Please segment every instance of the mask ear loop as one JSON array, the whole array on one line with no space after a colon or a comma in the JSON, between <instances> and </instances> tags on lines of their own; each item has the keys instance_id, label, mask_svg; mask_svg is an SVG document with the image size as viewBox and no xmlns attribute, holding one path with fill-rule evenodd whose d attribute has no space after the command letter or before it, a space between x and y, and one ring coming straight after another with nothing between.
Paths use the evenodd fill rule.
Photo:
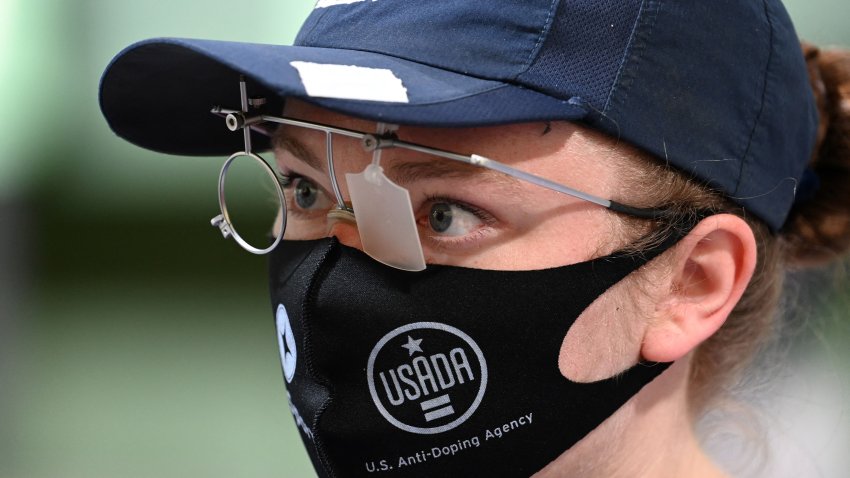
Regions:
<instances>
[{"instance_id":1,"label":"mask ear loop","mask_svg":"<svg viewBox=\"0 0 850 478\"><path fill-rule=\"evenodd\" d=\"M281 185L273 168L260 156L252 152L250 129L252 122L241 120L233 114L227 114L226 119L226 125L231 131L235 131L241 127L243 131L244 151L234 153L225 161L219 174L218 189L218 200L221 213L210 220L212 226L219 228L224 238L232 237L242 248L254 254L263 255L268 253L275 249L282 239L285 231L286 223L286 201ZM225 194L225 181L227 172L235 160L241 157L248 157L258 162L262 168L273 180L282 216L279 227L272 244L265 248L257 248L246 241L241 237L233 226L227 208ZM250 104L248 98L245 77L241 75L239 83L242 112L242 118L248 118Z\"/></svg>"}]
</instances>

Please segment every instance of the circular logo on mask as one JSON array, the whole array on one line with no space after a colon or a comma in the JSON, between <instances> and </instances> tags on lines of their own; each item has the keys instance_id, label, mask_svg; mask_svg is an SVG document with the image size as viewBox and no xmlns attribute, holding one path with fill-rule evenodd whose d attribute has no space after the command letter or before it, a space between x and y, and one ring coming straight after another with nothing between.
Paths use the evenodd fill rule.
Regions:
<instances>
[{"instance_id":1,"label":"circular logo on mask","mask_svg":"<svg viewBox=\"0 0 850 478\"><path fill-rule=\"evenodd\" d=\"M374 404L385 419L398 428L412 433L423 434L435 434L451 430L464 422L475 412L483 397L487 383L487 366L482 351L469 335L454 327L437 322L418 322L396 328L380 339L371 352L367 366L367 381Z\"/></svg>"},{"instance_id":2,"label":"circular logo on mask","mask_svg":"<svg viewBox=\"0 0 850 478\"><path fill-rule=\"evenodd\" d=\"M296 342L285 307L279 303L276 313L276 325L281 362L287 383L291 382L294 376L296 366L297 356Z\"/></svg>"}]
</instances>

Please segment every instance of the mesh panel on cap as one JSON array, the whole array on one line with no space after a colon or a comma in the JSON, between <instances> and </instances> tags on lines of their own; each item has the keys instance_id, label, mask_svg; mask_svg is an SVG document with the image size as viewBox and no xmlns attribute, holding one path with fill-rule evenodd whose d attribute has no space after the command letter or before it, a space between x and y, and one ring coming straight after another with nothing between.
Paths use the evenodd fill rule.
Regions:
<instances>
[{"instance_id":1,"label":"mesh panel on cap","mask_svg":"<svg viewBox=\"0 0 850 478\"><path fill-rule=\"evenodd\" d=\"M527 71L518 77L519 81L533 88L561 98L581 97L599 110L604 107L610 89L616 77L641 9L642 0L565 0L559 5L557 15L537 58Z\"/></svg>"}]
</instances>

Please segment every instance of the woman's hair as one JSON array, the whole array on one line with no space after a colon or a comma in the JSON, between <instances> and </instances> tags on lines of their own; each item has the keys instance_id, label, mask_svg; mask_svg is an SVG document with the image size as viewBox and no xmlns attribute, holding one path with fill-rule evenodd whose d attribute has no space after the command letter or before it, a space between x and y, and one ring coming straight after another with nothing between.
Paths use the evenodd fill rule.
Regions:
<instances>
[{"instance_id":1,"label":"woman's hair","mask_svg":"<svg viewBox=\"0 0 850 478\"><path fill-rule=\"evenodd\" d=\"M625 218L625 224L635 235L644 236L643 245L661 240L675 227L704 212L734 214L743 218L752 228L757 244L758 263L750 284L723 326L696 350L692 363L689 395L692 413L699 416L716 399L723 398L723 392L736 383L756 355L775 335L778 319L777 309L786 271L801 267L824 265L841 257L850 247L850 50L822 51L813 46L803 45L813 89L820 114L820 125L817 144L810 161L808 174L815 186L807 191L798 190L798 199L782 229L775 234L759 219L751 216L721 193L647 155L637 155L638 164L628 172L628 197L645 206L670 205L674 213L651 228L650 236L646 238L647 226L645 221Z\"/></svg>"}]
</instances>

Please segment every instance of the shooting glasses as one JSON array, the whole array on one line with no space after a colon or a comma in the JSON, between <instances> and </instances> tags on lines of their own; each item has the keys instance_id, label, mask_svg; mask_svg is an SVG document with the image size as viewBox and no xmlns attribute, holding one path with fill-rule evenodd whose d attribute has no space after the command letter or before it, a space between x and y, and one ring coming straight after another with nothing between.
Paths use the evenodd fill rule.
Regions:
<instances>
[{"instance_id":1,"label":"shooting glasses","mask_svg":"<svg viewBox=\"0 0 850 478\"><path fill-rule=\"evenodd\" d=\"M271 136L274 130L267 127L269 123L280 124L302 128L323 134L325 142L325 159L335 204L329 207L323 222L330 218L356 224L364 252L376 260L401 270L420 271L426 267L420 236L408 191L385 176L380 165L381 151L388 148L398 148L433 156L435 161L450 160L496 171L539 186L596 204L615 212L640 218L657 219L668 213L665 209L631 207L611 200L598 197L526 172L476 154L464 155L399 140L393 132L393 126L379 123L377 133L369 133L284 117L261 114L264 98L248 98L245 78L240 78L241 111L215 106L211 113L224 117L228 129L235 132L241 129L244 137L244 151L235 152L225 162L220 172L218 183L218 196L221 213L212 219L212 225L219 228L225 238L231 237L244 249L255 254L267 254L283 239L290 213L284 191L288 179L281 179L270 164L252 150L250 130ZM233 176L237 159L254 167L271 187L257 188L255 184L247 188L264 195L264 207L271 208L273 220L264 222L264 239L251 238L235 226L236 208L233 204L246 189L234 190L226 187ZM351 206L343 199L334 168L334 137L358 142L364 151L372 153L372 162L359 174L346 174Z\"/></svg>"}]
</instances>

